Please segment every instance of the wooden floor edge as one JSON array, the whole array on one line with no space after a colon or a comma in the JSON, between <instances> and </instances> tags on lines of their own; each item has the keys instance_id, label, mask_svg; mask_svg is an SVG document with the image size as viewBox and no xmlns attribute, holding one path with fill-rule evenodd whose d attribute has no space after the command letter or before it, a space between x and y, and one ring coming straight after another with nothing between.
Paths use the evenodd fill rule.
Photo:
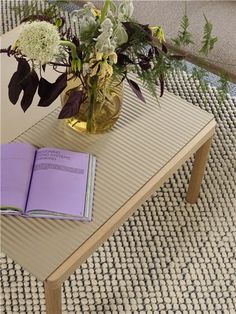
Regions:
<instances>
[{"instance_id":1,"label":"wooden floor edge","mask_svg":"<svg viewBox=\"0 0 236 314\"><path fill-rule=\"evenodd\" d=\"M105 242L107 238L113 234L115 230L127 220L139 206L167 180L175 171L199 149L208 139L214 135L216 123L214 119L213 119L178 153L156 174L138 191L112 216L76 250L53 272L43 281L46 281L48 286L54 289L60 286L70 275L74 271L100 246Z\"/></svg>"}]
</instances>

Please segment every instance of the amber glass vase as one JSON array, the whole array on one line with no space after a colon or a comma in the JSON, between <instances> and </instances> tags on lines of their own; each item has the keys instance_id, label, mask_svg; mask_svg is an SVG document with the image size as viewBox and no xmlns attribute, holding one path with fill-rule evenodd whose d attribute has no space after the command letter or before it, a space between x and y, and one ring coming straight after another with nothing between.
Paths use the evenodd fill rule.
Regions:
<instances>
[{"instance_id":1,"label":"amber glass vase","mask_svg":"<svg viewBox=\"0 0 236 314\"><path fill-rule=\"evenodd\" d=\"M66 89L63 92L61 96L62 106L64 106L70 95L70 93L76 90L80 90L84 92L84 100L80 106L79 112L70 118L66 119L66 123L72 128L77 131L87 133L102 133L110 129L115 124L118 119L120 114L123 96L123 84L119 77L114 77L100 79L100 78L96 76L89 79L86 85L81 83L81 81L78 77L74 78L69 78Z\"/></svg>"}]
</instances>

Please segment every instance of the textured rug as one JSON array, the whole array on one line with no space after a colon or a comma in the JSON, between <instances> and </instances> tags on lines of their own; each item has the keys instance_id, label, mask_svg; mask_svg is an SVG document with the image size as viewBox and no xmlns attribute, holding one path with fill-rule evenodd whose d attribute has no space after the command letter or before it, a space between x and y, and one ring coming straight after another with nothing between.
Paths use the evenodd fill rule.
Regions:
<instances>
[{"instance_id":1,"label":"textured rug","mask_svg":"<svg viewBox=\"0 0 236 314\"><path fill-rule=\"evenodd\" d=\"M197 82L191 82L186 73L177 73L170 78L167 85L169 90L215 115L218 124L199 200L195 205L186 204L184 199L192 165L191 161L185 164L171 179L137 210L135 214L95 253L63 285L63 309L64 313L168 313L236 313L236 214L234 194L234 180L233 170L235 159L235 112L236 100L229 97L220 105L217 100L215 88L211 88L205 97L198 91ZM43 285L2 253L1 309L3 313L44 313L45 309Z\"/></svg>"},{"instance_id":2,"label":"textured rug","mask_svg":"<svg viewBox=\"0 0 236 314\"><path fill-rule=\"evenodd\" d=\"M63 286L63 313L104 314L130 313L149 314L186 314L191 313L202 314L236 314L236 228L235 169L236 125L236 99L228 95L226 101L219 103L216 88L211 86L205 94L199 90L198 82L191 80L189 74L183 72L173 73L168 80L167 89L214 115L217 122L217 128L199 198L197 204L189 205L184 201L192 166L192 160L185 164L169 181L141 206L131 218L65 282ZM45 302L43 285L8 257L1 253L1 267L2 271L0 309L1 313L45 313Z\"/></svg>"}]
</instances>

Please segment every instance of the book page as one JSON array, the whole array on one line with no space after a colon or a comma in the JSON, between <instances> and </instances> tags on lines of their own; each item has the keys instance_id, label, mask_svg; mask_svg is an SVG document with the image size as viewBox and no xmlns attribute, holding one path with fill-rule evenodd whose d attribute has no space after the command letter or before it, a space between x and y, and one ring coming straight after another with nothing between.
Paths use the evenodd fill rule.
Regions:
<instances>
[{"instance_id":1,"label":"book page","mask_svg":"<svg viewBox=\"0 0 236 314\"><path fill-rule=\"evenodd\" d=\"M73 152L54 148L42 148L37 151L30 190L27 206L26 213L30 215L34 211L45 211L45 217L49 216L50 213L55 213L55 215L62 214L74 216L83 216L84 212L87 184L87 177L89 158L89 154Z\"/></svg>"},{"instance_id":2,"label":"book page","mask_svg":"<svg viewBox=\"0 0 236 314\"><path fill-rule=\"evenodd\" d=\"M27 198L31 177L34 160L35 156L36 148L29 144L19 143L12 143L10 144L2 144L1 147L1 198L0 202L1 206L1 213L13 213L19 211L23 212L25 208L26 204Z\"/></svg>"}]
</instances>

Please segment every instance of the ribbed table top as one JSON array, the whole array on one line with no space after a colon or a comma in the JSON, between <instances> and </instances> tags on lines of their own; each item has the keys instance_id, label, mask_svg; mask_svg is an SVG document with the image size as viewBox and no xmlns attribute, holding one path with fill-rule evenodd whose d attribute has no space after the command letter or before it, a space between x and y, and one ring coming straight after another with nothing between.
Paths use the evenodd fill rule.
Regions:
<instances>
[{"instance_id":1,"label":"ribbed table top","mask_svg":"<svg viewBox=\"0 0 236 314\"><path fill-rule=\"evenodd\" d=\"M177 97L167 92L160 100L160 104L143 88L143 93L147 104L140 102L126 85L121 116L114 128L105 134L95 135L80 134L71 129L57 118L60 108L57 109L17 138L17 142L27 142L40 147L45 146L53 146L78 151L89 152L97 156L97 164L93 216L93 222L64 221L44 219L30 219L15 217L2 217L2 250L25 269L41 280L45 279L88 238L101 226L155 174L168 162L213 119L213 116Z\"/></svg>"}]
</instances>

